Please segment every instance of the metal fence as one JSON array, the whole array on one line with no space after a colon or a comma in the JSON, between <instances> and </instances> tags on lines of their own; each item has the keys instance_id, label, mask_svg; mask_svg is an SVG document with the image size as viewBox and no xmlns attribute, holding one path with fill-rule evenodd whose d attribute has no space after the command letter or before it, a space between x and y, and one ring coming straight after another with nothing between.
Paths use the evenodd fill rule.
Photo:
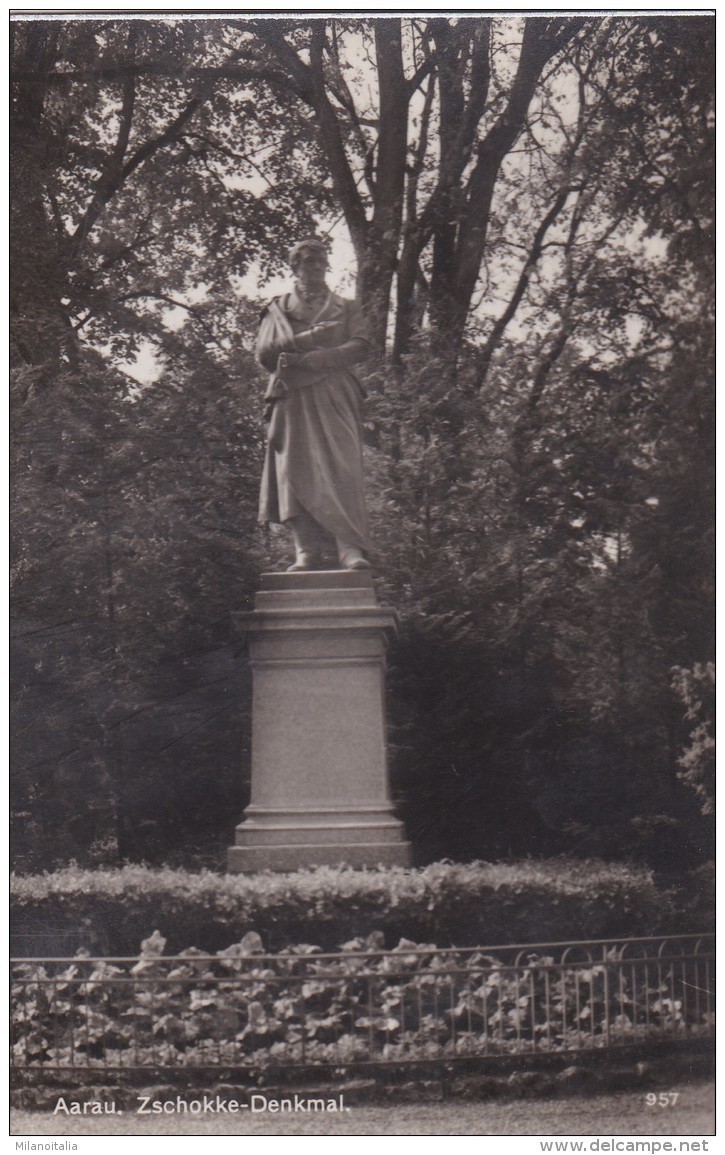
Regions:
<instances>
[{"instance_id":1,"label":"metal fence","mask_svg":"<svg viewBox=\"0 0 725 1155\"><path fill-rule=\"evenodd\" d=\"M347 1066L575 1052L661 1041L705 1039L714 1032L714 943L712 935L538 944L470 949L421 949L403 942L393 951L350 950L329 955L304 946L275 955L245 954L241 945L211 957L193 949L173 958L148 951L139 958L41 958L12 960L12 1067L25 1070L131 1070L143 1068L214 1068L255 1069L284 1066Z\"/></svg>"}]
</instances>

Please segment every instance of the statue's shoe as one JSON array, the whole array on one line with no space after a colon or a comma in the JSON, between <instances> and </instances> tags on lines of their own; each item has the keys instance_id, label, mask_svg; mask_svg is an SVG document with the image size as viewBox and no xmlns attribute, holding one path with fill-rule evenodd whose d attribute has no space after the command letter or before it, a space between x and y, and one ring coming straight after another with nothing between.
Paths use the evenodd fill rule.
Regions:
<instances>
[{"instance_id":1,"label":"statue's shoe","mask_svg":"<svg viewBox=\"0 0 725 1155\"><path fill-rule=\"evenodd\" d=\"M320 569L320 558L316 555L306 552L302 552L297 555L294 563L287 567L287 572L295 572L315 570Z\"/></svg>"},{"instance_id":2,"label":"statue's shoe","mask_svg":"<svg viewBox=\"0 0 725 1155\"><path fill-rule=\"evenodd\" d=\"M340 563L344 569L356 571L372 569L371 563L364 558L360 550L350 549L341 553L340 558Z\"/></svg>"}]
</instances>

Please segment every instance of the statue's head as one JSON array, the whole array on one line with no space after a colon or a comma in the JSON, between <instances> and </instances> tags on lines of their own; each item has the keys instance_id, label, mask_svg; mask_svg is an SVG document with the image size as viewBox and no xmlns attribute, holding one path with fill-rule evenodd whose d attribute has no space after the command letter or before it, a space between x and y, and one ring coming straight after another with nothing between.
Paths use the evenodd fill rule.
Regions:
<instances>
[{"instance_id":1,"label":"statue's head","mask_svg":"<svg viewBox=\"0 0 725 1155\"><path fill-rule=\"evenodd\" d=\"M329 266L327 250L323 242L315 238L305 238L293 246L290 250L288 256L289 263L295 276L304 284L311 286L318 286L325 283L326 274Z\"/></svg>"}]
</instances>

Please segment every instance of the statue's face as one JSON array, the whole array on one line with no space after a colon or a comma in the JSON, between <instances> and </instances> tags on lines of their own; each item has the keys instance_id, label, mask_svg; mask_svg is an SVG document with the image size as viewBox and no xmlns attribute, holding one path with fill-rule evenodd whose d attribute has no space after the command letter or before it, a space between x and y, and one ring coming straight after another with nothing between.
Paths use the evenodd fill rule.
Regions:
<instances>
[{"instance_id":1,"label":"statue's face","mask_svg":"<svg viewBox=\"0 0 725 1155\"><path fill-rule=\"evenodd\" d=\"M325 286L326 280L326 274L329 267L327 257L322 251L315 249L303 249L296 260L293 269L296 276L304 288L312 290L319 289Z\"/></svg>"}]
</instances>

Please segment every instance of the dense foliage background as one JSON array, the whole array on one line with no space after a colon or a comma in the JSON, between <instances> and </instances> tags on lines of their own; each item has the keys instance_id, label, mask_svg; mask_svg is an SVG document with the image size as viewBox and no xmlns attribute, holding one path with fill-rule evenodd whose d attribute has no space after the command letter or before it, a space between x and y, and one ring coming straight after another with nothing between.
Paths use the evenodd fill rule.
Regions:
<instances>
[{"instance_id":1,"label":"dense foliage background","mask_svg":"<svg viewBox=\"0 0 725 1155\"><path fill-rule=\"evenodd\" d=\"M13 317L14 861L21 870L134 861L219 865L248 796L249 678L230 615L249 606L261 569L281 561L283 542L254 524L264 436L260 380L251 352L265 278L282 271L286 246L313 230L334 235L342 288L354 271L380 356L368 373L368 482L383 594L402 613L402 634L389 659L392 782L419 861L559 853L639 858L667 873L696 867L712 853L712 276L713 22L708 16L607 17L304 19L17 19L13 21L12 300Z\"/></svg>"}]
</instances>

